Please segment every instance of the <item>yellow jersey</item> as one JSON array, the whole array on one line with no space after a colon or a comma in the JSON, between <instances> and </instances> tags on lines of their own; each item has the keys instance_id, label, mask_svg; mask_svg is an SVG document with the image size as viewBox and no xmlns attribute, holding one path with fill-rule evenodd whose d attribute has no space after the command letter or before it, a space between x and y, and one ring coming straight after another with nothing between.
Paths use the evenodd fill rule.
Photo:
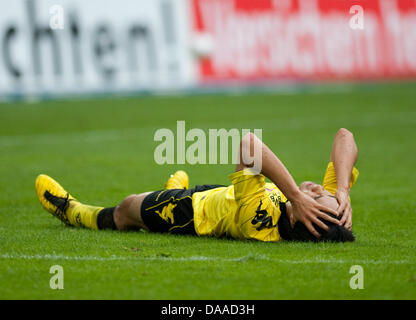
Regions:
<instances>
[{"instance_id":1,"label":"yellow jersey","mask_svg":"<svg viewBox=\"0 0 416 320\"><path fill-rule=\"evenodd\" d=\"M255 174L248 168L229 175L231 185L227 187L221 187L201 192L195 192L192 196L192 204L194 211L194 223L196 233L201 236L231 237L237 239L253 239L268 242L276 242L281 239L277 225L279 218L282 213L281 206L284 206L287 199L283 193L272 183L266 183L264 175L260 174ZM335 171L332 161L328 165L323 181L323 185L325 189L334 194L337 187ZM354 184L358 176L358 170L354 168L351 179L351 186Z\"/></svg>"}]
</instances>

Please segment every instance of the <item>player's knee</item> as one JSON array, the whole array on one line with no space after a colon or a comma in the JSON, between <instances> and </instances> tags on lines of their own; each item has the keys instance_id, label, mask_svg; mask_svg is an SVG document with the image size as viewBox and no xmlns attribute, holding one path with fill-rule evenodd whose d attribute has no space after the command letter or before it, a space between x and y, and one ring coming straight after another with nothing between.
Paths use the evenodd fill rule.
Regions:
<instances>
[{"instance_id":1,"label":"player's knee","mask_svg":"<svg viewBox=\"0 0 416 320\"><path fill-rule=\"evenodd\" d=\"M119 231L120 230L125 230L130 228L132 226L130 226L132 219L131 207L136 195L131 195L127 197L116 207L114 214L114 221Z\"/></svg>"}]
</instances>

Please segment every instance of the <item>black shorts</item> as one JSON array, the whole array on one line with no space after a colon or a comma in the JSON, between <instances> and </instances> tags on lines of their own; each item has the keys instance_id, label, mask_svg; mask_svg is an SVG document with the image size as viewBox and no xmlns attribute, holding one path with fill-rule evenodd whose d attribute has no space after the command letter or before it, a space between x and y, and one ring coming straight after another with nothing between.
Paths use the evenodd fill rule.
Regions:
<instances>
[{"instance_id":1,"label":"black shorts","mask_svg":"<svg viewBox=\"0 0 416 320\"><path fill-rule=\"evenodd\" d=\"M184 234L197 235L194 226L194 213L192 205L192 195L196 192L200 192L224 186L220 185L203 185L190 189L170 189L153 192L144 198L141 208L141 216L144 223L150 231L155 232L177 234Z\"/></svg>"}]
</instances>

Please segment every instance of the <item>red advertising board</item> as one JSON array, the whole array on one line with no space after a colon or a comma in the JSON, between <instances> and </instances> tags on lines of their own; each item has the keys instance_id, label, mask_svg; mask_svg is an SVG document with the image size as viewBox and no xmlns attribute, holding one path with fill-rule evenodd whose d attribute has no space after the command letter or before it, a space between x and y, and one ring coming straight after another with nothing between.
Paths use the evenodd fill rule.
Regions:
<instances>
[{"instance_id":1,"label":"red advertising board","mask_svg":"<svg viewBox=\"0 0 416 320\"><path fill-rule=\"evenodd\" d=\"M210 54L199 61L199 76L202 81L221 80L330 79L416 78L416 0L227 0L192 0L193 26L195 33L209 35L213 45Z\"/></svg>"}]
</instances>

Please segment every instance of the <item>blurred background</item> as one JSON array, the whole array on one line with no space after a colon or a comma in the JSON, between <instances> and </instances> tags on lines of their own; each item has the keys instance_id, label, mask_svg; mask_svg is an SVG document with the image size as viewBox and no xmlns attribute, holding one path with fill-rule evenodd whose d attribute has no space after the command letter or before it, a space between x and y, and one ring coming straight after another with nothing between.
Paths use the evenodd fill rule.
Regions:
<instances>
[{"instance_id":1,"label":"blurred background","mask_svg":"<svg viewBox=\"0 0 416 320\"><path fill-rule=\"evenodd\" d=\"M0 298L177 299L376 298L415 298L416 286L416 199L414 195L416 150L416 0L22 0L0 1ZM71 194L82 202L110 207L115 206L129 194L162 189L169 174L184 168L190 176L190 184L229 184L228 176L236 166L181 163L158 165L153 155L160 141L155 141L155 132L162 128L169 128L177 136L177 121L186 121L186 131L197 127L207 134L210 129L262 129L262 139L286 165L297 183L308 180L320 183L327 165L334 134L341 126L352 130L358 144L360 177L351 194L354 211L353 228L358 241L349 245L281 243L271 244L135 233L94 232L90 230L69 228L41 208L33 190L37 174L44 173L56 178ZM49 268L53 263L65 267L65 289L58 292L49 288ZM365 267L365 290L351 290L349 268L357 263ZM194 141L187 140L185 146L189 147Z\"/></svg>"},{"instance_id":2,"label":"blurred background","mask_svg":"<svg viewBox=\"0 0 416 320\"><path fill-rule=\"evenodd\" d=\"M166 0L145 1L124 0L17 0L9 2L2 1L0 7L0 99L5 100L36 97L123 94L182 92L205 90L219 90L265 88L273 90L293 89L293 85L317 83L332 83L342 81L369 81L414 79L416 75L416 2L412 0L367 0L363 1L335 0Z\"/></svg>"}]
</instances>

